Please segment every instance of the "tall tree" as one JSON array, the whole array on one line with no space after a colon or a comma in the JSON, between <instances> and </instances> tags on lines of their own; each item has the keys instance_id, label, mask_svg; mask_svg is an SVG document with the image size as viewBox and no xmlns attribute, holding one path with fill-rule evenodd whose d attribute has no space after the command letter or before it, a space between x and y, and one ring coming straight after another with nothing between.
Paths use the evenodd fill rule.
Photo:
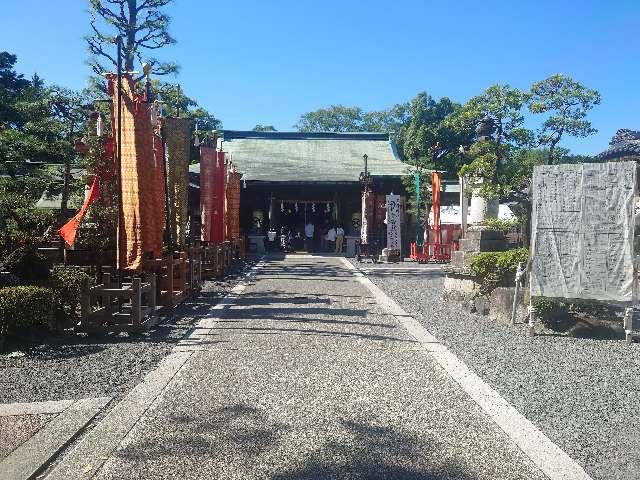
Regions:
<instances>
[{"instance_id":1,"label":"tall tree","mask_svg":"<svg viewBox=\"0 0 640 480\"><path fill-rule=\"evenodd\" d=\"M501 195L501 191L506 187L504 178L500 178L501 171L517 149L532 144L532 134L524 125L523 108L528 96L523 92L508 85L493 85L485 90L482 94L472 98L447 120L448 124L454 128L463 130L476 129L481 125L490 126L490 131L485 141L475 143L467 153L470 162L462 167L459 174L474 177L481 177L484 181L481 187L481 194L488 197Z\"/></svg>"},{"instance_id":2,"label":"tall tree","mask_svg":"<svg viewBox=\"0 0 640 480\"><path fill-rule=\"evenodd\" d=\"M597 132L586 118L588 111L601 102L601 95L595 90L589 89L580 83L567 76L557 74L535 83L531 87L531 96L529 104L529 110L534 113L550 113L549 117L545 120L537 134L538 145L548 148L547 164L558 163L558 159L555 155L557 145L565 134L576 137L586 137Z\"/></svg>"},{"instance_id":3,"label":"tall tree","mask_svg":"<svg viewBox=\"0 0 640 480\"><path fill-rule=\"evenodd\" d=\"M177 42L168 32L170 17L161 9L174 0L89 0L89 10L92 18L90 24L93 32L85 37L91 56L89 60L89 64L94 72L98 75L106 71L113 71L117 63L117 57L115 39L119 34L123 42L122 57L124 69L130 71L134 70L134 63L136 59L140 62L145 61L151 64L155 74L160 75L177 72L176 63L161 62L154 58L142 58L145 54Z\"/></svg>"},{"instance_id":4,"label":"tall tree","mask_svg":"<svg viewBox=\"0 0 640 480\"><path fill-rule=\"evenodd\" d=\"M407 119L399 128L395 138L401 155L407 163L414 167L414 176L403 178L403 182L411 198L411 211L416 213L420 212L419 225L427 225L432 202L430 174L432 170L438 170L445 171L445 175L454 176L459 166L460 158L457 152L460 144L468 144L472 136L473 131L457 130L446 123L446 119L460 109L460 105L445 97L435 101L427 92L419 92L407 105ZM415 175L419 177L420 193L420 205L416 201L417 197Z\"/></svg>"},{"instance_id":5,"label":"tall tree","mask_svg":"<svg viewBox=\"0 0 640 480\"><path fill-rule=\"evenodd\" d=\"M363 130L362 124L363 114L362 109L358 107L348 107L341 105L334 105L303 114L294 126L299 132L359 132Z\"/></svg>"},{"instance_id":6,"label":"tall tree","mask_svg":"<svg viewBox=\"0 0 640 480\"><path fill-rule=\"evenodd\" d=\"M265 125L257 124L252 130L252 131L261 132L273 132L278 131L271 125Z\"/></svg>"}]
</instances>

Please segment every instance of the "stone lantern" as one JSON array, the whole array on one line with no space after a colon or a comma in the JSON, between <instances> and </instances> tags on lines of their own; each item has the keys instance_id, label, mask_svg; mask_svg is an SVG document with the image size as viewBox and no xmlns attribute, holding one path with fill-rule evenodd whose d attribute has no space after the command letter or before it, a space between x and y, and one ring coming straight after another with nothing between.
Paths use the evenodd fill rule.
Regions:
<instances>
[{"instance_id":1,"label":"stone lantern","mask_svg":"<svg viewBox=\"0 0 640 480\"><path fill-rule=\"evenodd\" d=\"M469 224L474 225L480 225L488 218L497 217L499 210L499 198L485 198L479 195L479 186L487 179L481 178L469 179L472 186ZM495 129L493 121L490 117L485 117L479 124L476 130L476 137L478 142L491 140Z\"/></svg>"}]
</instances>

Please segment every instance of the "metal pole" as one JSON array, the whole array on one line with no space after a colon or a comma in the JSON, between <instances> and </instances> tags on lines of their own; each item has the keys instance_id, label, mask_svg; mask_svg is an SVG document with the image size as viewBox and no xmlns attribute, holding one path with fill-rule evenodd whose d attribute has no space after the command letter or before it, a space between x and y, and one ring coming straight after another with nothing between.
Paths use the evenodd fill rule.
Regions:
<instances>
[{"instance_id":1,"label":"metal pole","mask_svg":"<svg viewBox=\"0 0 640 480\"><path fill-rule=\"evenodd\" d=\"M117 269L119 273L120 281L122 281L122 257L121 253L122 239L122 218L123 214L122 195L122 171L121 167L122 151L122 36L117 36L115 40L117 43L117 102L118 106L117 121L117 183L118 205L117 240L117 250L116 255L117 259Z\"/></svg>"},{"instance_id":2,"label":"metal pole","mask_svg":"<svg viewBox=\"0 0 640 480\"><path fill-rule=\"evenodd\" d=\"M524 275L525 271L524 267L522 262L519 262L517 268L515 279L515 290L512 307L511 321L511 325L515 325L516 321L516 317L517 303L520 286L521 280Z\"/></svg>"}]
</instances>

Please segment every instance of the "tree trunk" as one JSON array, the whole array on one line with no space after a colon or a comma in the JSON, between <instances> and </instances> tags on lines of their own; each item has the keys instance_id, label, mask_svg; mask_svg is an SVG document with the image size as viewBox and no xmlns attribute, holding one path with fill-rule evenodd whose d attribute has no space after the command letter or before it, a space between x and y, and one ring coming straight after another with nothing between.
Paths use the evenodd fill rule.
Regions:
<instances>
[{"instance_id":1,"label":"tree trunk","mask_svg":"<svg viewBox=\"0 0 640 480\"><path fill-rule=\"evenodd\" d=\"M68 217L68 204L70 187L71 177L71 165L72 157L66 157L64 167L63 186L61 198L61 209L60 211L61 221L65 221ZM69 130L68 137L68 141L73 147L73 136L74 132L73 125L73 120Z\"/></svg>"},{"instance_id":2,"label":"tree trunk","mask_svg":"<svg viewBox=\"0 0 640 480\"><path fill-rule=\"evenodd\" d=\"M135 40L137 21L137 0L127 0L128 4L129 16L126 37L126 44L124 53L125 57L125 71L134 71L134 65Z\"/></svg>"}]
</instances>

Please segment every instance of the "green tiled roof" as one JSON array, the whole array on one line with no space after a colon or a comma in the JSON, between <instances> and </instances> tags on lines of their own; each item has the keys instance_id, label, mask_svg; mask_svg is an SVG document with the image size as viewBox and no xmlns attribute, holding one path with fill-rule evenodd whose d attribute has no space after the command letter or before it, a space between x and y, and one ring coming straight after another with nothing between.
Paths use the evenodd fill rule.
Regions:
<instances>
[{"instance_id":1,"label":"green tiled roof","mask_svg":"<svg viewBox=\"0 0 640 480\"><path fill-rule=\"evenodd\" d=\"M357 182L364 168L363 155L368 154L368 168L372 176L400 176L406 174L408 166L401 162L387 134L369 133L324 133L223 131L222 150L229 153L231 159L246 180L251 181L288 182Z\"/></svg>"}]
</instances>

